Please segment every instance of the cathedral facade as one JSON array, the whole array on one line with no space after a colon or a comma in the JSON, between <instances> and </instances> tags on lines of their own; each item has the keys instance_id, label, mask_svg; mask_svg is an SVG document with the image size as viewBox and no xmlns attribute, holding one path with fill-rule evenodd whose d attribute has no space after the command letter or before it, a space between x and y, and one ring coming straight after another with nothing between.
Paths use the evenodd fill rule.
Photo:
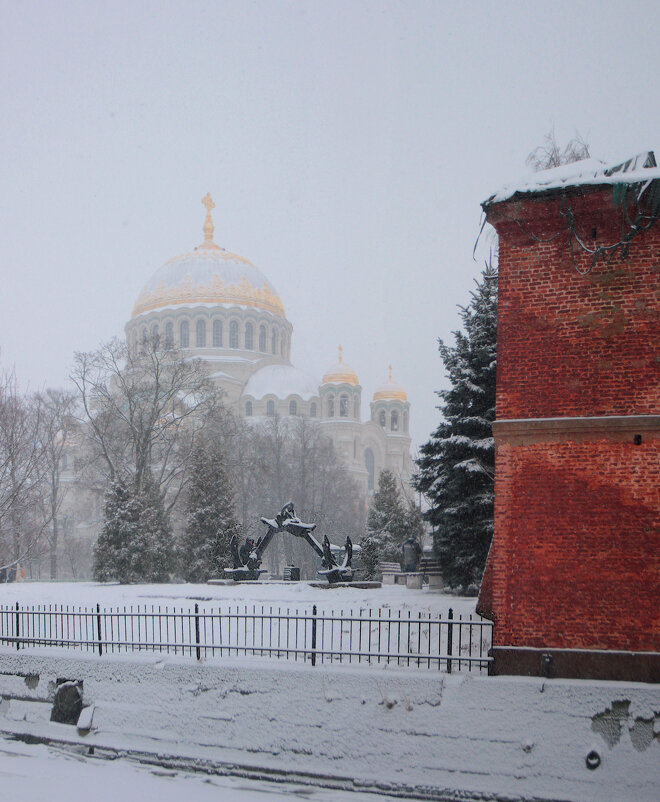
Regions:
<instances>
[{"instance_id":1,"label":"cathedral facade","mask_svg":"<svg viewBox=\"0 0 660 802\"><path fill-rule=\"evenodd\" d=\"M203 243L192 250L171 259L158 269L142 289L125 329L128 344L136 347L143 338L157 336L168 347L174 347L203 360L210 377L223 392L226 403L243 418L305 416L318 422L321 429L331 440L353 478L361 488L365 498L375 489L381 469L390 469L407 490L412 470L409 428L410 407L405 390L393 381L391 367L387 381L373 392L368 420L362 420L362 389L356 372L344 361L340 345L337 363L325 371L320 381L293 366L290 359L293 329L278 293L262 272L247 259L218 246L213 239L212 200L208 194L203 201L206 208Z\"/></svg>"}]
</instances>

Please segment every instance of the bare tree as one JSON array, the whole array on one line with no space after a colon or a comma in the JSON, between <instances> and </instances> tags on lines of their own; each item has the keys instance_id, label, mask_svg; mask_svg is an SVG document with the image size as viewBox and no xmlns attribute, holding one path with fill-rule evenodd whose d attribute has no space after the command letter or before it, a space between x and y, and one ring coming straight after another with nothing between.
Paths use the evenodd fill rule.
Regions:
<instances>
[{"instance_id":1,"label":"bare tree","mask_svg":"<svg viewBox=\"0 0 660 802\"><path fill-rule=\"evenodd\" d=\"M535 148L527 157L526 164L535 171L539 171L586 159L590 157L589 147L578 132L566 145L563 150L556 140L554 128L545 135L543 144Z\"/></svg>"},{"instance_id":2,"label":"bare tree","mask_svg":"<svg viewBox=\"0 0 660 802\"><path fill-rule=\"evenodd\" d=\"M74 425L74 415L76 404L76 395L71 391L59 389L48 389L38 397L41 414L39 435L44 456L43 492L41 493L42 519L44 523L44 536L49 545L50 557L50 579L57 579L57 558L60 535L60 510L65 497L67 488L61 484L63 461Z\"/></svg>"},{"instance_id":3,"label":"bare tree","mask_svg":"<svg viewBox=\"0 0 660 802\"><path fill-rule=\"evenodd\" d=\"M145 340L138 349L130 348L122 341L114 339L94 352L76 354L72 379L80 394L83 418L97 466L110 482L121 480L130 484L139 493L146 482L153 482L166 499L167 512L175 505L186 480L186 470L196 441L203 433L207 419L215 415L220 405L219 394L206 376L202 362L196 359L189 359L176 350L162 348L161 340L157 337Z\"/></svg>"},{"instance_id":4,"label":"bare tree","mask_svg":"<svg viewBox=\"0 0 660 802\"><path fill-rule=\"evenodd\" d=\"M0 568L6 568L30 557L36 552L41 531L35 524L33 517L38 489L45 472L44 448L40 435L42 412L41 404L37 398L27 398L19 392L14 372L0 371Z\"/></svg>"}]
</instances>

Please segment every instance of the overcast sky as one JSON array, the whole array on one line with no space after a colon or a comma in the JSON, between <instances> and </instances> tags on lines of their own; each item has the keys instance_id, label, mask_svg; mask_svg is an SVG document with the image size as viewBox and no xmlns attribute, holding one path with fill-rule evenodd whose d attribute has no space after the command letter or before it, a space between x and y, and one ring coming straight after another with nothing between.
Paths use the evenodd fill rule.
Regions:
<instances>
[{"instance_id":1,"label":"overcast sky","mask_svg":"<svg viewBox=\"0 0 660 802\"><path fill-rule=\"evenodd\" d=\"M476 262L471 255L480 224L480 202L502 185L524 173L526 156L552 127L562 144L579 131L597 158L618 159L660 145L660 100L657 93L659 2L403 2L236 0L231 2L104 0L23 2L0 0L0 245L3 251L0 302L0 360L33 389L64 384L75 350L89 350L122 331L140 289L162 262L202 242L203 196L210 191L215 201L216 242L256 263L277 288L293 327L293 362L320 377L336 359L338 343L363 384L364 416L375 387L386 379L388 362L410 395L413 443L423 442L439 422L434 391L446 385L436 343L459 325L457 304L465 304L488 249L486 237Z\"/></svg>"}]
</instances>

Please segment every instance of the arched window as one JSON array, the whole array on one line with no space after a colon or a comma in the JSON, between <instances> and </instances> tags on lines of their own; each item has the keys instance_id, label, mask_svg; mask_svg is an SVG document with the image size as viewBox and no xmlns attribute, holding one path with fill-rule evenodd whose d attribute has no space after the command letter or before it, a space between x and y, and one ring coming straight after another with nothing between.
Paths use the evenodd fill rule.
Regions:
<instances>
[{"instance_id":1,"label":"arched window","mask_svg":"<svg viewBox=\"0 0 660 802\"><path fill-rule=\"evenodd\" d=\"M247 322L245 328L245 350L253 350L254 346L253 327L252 323Z\"/></svg>"},{"instance_id":2,"label":"arched window","mask_svg":"<svg viewBox=\"0 0 660 802\"><path fill-rule=\"evenodd\" d=\"M404 410L403 417L403 429L406 433L408 432L409 420L408 412Z\"/></svg>"},{"instance_id":3,"label":"arched window","mask_svg":"<svg viewBox=\"0 0 660 802\"><path fill-rule=\"evenodd\" d=\"M157 323L152 324L151 335L154 346L158 346L159 342L159 327Z\"/></svg>"},{"instance_id":4,"label":"arched window","mask_svg":"<svg viewBox=\"0 0 660 802\"><path fill-rule=\"evenodd\" d=\"M317 406L315 402L310 403L310 417L316 417L317 415Z\"/></svg>"},{"instance_id":5,"label":"arched window","mask_svg":"<svg viewBox=\"0 0 660 802\"><path fill-rule=\"evenodd\" d=\"M354 399L354 416L355 420L360 418L360 400L357 396Z\"/></svg>"},{"instance_id":6,"label":"arched window","mask_svg":"<svg viewBox=\"0 0 660 802\"><path fill-rule=\"evenodd\" d=\"M281 356L284 357L285 355L285 347L286 343L285 341L285 337L283 336L281 340Z\"/></svg>"},{"instance_id":7,"label":"arched window","mask_svg":"<svg viewBox=\"0 0 660 802\"><path fill-rule=\"evenodd\" d=\"M334 400L334 396L329 396L327 400L327 404L328 416L330 418L334 417L334 407L335 405Z\"/></svg>"},{"instance_id":8,"label":"arched window","mask_svg":"<svg viewBox=\"0 0 660 802\"><path fill-rule=\"evenodd\" d=\"M174 345L174 339L173 324L171 321L166 323L165 328L165 347L168 349L172 349Z\"/></svg>"},{"instance_id":9,"label":"arched window","mask_svg":"<svg viewBox=\"0 0 660 802\"><path fill-rule=\"evenodd\" d=\"M266 351L266 338L267 338L265 325L261 325L259 331L259 351L265 353Z\"/></svg>"},{"instance_id":10,"label":"arched window","mask_svg":"<svg viewBox=\"0 0 660 802\"><path fill-rule=\"evenodd\" d=\"M292 399L289 404L289 415L293 416L297 415L297 404L296 400Z\"/></svg>"},{"instance_id":11,"label":"arched window","mask_svg":"<svg viewBox=\"0 0 660 802\"><path fill-rule=\"evenodd\" d=\"M393 410L391 413L391 431L399 431L399 414L397 410Z\"/></svg>"},{"instance_id":12,"label":"arched window","mask_svg":"<svg viewBox=\"0 0 660 802\"><path fill-rule=\"evenodd\" d=\"M348 402L349 404L348 396L344 394L340 395L339 410L340 417L348 417Z\"/></svg>"},{"instance_id":13,"label":"arched window","mask_svg":"<svg viewBox=\"0 0 660 802\"><path fill-rule=\"evenodd\" d=\"M141 341L143 346L147 346L146 345L148 338L147 330L146 326L144 326L141 331Z\"/></svg>"},{"instance_id":14,"label":"arched window","mask_svg":"<svg viewBox=\"0 0 660 802\"><path fill-rule=\"evenodd\" d=\"M196 347L200 348L202 347L206 347L206 324L205 320L201 319L196 322Z\"/></svg>"},{"instance_id":15,"label":"arched window","mask_svg":"<svg viewBox=\"0 0 660 802\"><path fill-rule=\"evenodd\" d=\"M217 348L221 348L223 343L223 325L221 319L214 319L213 322L212 337L213 347Z\"/></svg>"},{"instance_id":16,"label":"arched window","mask_svg":"<svg viewBox=\"0 0 660 802\"><path fill-rule=\"evenodd\" d=\"M367 486L369 491L373 491L375 486L375 461L373 452L370 448L366 448L364 453L365 465L368 475L368 481Z\"/></svg>"},{"instance_id":17,"label":"arched window","mask_svg":"<svg viewBox=\"0 0 660 802\"><path fill-rule=\"evenodd\" d=\"M274 356L277 352L277 334L274 330L272 333L271 342L271 352Z\"/></svg>"},{"instance_id":18,"label":"arched window","mask_svg":"<svg viewBox=\"0 0 660 802\"><path fill-rule=\"evenodd\" d=\"M386 414L384 410L379 411L379 423L382 428L386 428Z\"/></svg>"},{"instance_id":19,"label":"arched window","mask_svg":"<svg viewBox=\"0 0 660 802\"><path fill-rule=\"evenodd\" d=\"M183 320L180 325L180 344L181 348L189 348L189 325L188 321Z\"/></svg>"},{"instance_id":20,"label":"arched window","mask_svg":"<svg viewBox=\"0 0 660 802\"><path fill-rule=\"evenodd\" d=\"M229 341L230 348L234 348L234 349L239 347L238 334L238 323L235 321L230 321L230 331L229 335L230 343Z\"/></svg>"},{"instance_id":21,"label":"arched window","mask_svg":"<svg viewBox=\"0 0 660 802\"><path fill-rule=\"evenodd\" d=\"M270 416L274 416L275 414L275 404L273 400L272 399L267 401L266 415Z\"/></svg>"},{"instance_id":22,"label":"arched window","mask_svg":"<svg viewBox=\"0 0 660 802\"><path fill-rule=\"evenodd\" d=\"M248 417L252 416L253 412L252 403L251 401L247 401L245 407L245 416Z\"/></svg>"}]
</instances>

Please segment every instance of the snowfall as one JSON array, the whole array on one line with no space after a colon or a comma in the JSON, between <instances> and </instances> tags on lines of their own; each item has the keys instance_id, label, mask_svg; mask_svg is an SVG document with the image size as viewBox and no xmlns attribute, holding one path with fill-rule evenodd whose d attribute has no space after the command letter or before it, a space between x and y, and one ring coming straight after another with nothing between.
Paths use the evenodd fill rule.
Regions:
<instances>
[{"instance_id":1,"label":"snowfall","mask_svg":"<svg viewBox=\"0 0 660 802\"><path fill-rule=\"evenodd\" d=\"M67 801L84 790L98 800L235 800L242 802L272 798L306 798L320 802L383 799L383 794L406 799L469 800L655 800L660 798L660 688L644 684L500 677L383 665L319 665L244 655L197 660L193 656L152 653L96 654L42 646L26 649L0 644L0 786L4 799ZM320 611L389 608L392 614L418 612L444 616L451 606L456 616L474 614L475 600L402 587L325 589L302 583L255 583L231 585L115 585L26 582L0 586L0 606L50 605L113 608L135 605L218 608L236 605L308 610L314 604ZM54 687L63 678L82 680L84 708L76 726L49 721Z\"/></svg>"}]
</instances>

